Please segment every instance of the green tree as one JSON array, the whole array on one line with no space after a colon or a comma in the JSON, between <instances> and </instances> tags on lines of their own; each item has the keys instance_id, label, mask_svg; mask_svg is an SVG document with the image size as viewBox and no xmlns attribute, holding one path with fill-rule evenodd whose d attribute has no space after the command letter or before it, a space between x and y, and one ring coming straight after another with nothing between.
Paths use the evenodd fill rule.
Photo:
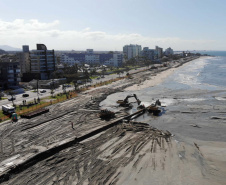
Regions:
<instances>
[{"instance_id":1,"label":"green tree","mask_svg":"<svg viewBox=\"0 0 226 185\"><path fill-rule=\"evenodd\" d=\"M73 83L74 87L74 91L77 91L78 85L77 80L74 80Z\"/></svg>"},{"instance_id":2,"label":"green tree","mask_svg":"<svg viewBox=\"0 0 226 185\"><path fill-rule=\"evenodd\" d=\"M3 92L0 92L0 101L4 95Z\"/></svg>"}]
</instances>

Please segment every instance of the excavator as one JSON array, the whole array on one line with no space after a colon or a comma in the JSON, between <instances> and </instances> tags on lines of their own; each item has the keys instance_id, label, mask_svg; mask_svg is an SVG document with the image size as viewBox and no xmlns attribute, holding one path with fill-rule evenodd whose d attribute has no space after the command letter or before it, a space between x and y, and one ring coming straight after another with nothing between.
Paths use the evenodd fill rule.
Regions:
<instances>
[{"instance_id":1,"label":"excavator","mask_svg":"<svg viewBox=\"0 0 226 185\"><path fill-rule=\"evenodd\" d=\"M136 100L139 106L141 102L137 97L136 94L131 94L133 95L129 95L123 100L119 100L116 102L120 105L118 106L127 107L131 106L131 105L128 100L129 98L134 97Z\"/></svg>"},{"instance_id":2,"label":"excavator","mask_svg":"<svg viewBox=\"0 0 226 185\"><path fill-rule=\"evenodd\" d=\"M158 116L161 111L160 106L161 106L161 102L158 100L160 99L156 100L156 102L155 103L150 105L150 106L147 107L147 111L150 113L153 113L153 115Z\"/></svg>"}]
</instances>

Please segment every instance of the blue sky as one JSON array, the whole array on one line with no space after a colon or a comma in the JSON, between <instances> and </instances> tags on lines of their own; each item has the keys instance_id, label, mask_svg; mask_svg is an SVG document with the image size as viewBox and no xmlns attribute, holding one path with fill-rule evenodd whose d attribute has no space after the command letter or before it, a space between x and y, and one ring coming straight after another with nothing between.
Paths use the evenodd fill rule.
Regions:
<instances>
[{"instance_id":1,"label":"blue sky","mask_svg":"<svg viewBox=\"0 0 226 185\"><path fill-rule=\"evenodd\" d=\"M226 50L226 0L125 0L63 0L41 0L37 1L27 0L0 0L0 45L10 45L16 47L20 47L24 44L29 44L31 48L35 48L36 43L45 43L49 49L76 50L84 50L91 47L95 50L122 50L123 45L128 44L139 44L143 47L148 47L153 48L157 45L165 49L170 46L175 50Z\"/></svg>"}]
</instances>

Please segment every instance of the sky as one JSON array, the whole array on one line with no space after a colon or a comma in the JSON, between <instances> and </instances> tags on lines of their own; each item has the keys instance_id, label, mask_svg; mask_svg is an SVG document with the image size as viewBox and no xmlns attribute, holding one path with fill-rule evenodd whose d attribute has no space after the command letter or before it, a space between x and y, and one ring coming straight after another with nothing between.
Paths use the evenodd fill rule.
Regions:
<instances>
[{"instance_id":1,"label":"sky","mask_svg":"<svg viewBox=\"0 0 226 185\"><path fill-rule=\"evenodd\" d=\"M170 47L176 51L187 50L226 50L226 0L40 0L36 1L32 0L0 0L0 45L8 45L19 48L23 45L29 45L31 49L35 49L37 43L42 43L46 45L48 49L63 50L85 50L89 48L99 51L121 51L124 45L131 44L138 44L144 47L154 48L156 45L165 49Z\"/></svg>"}]
</instances>

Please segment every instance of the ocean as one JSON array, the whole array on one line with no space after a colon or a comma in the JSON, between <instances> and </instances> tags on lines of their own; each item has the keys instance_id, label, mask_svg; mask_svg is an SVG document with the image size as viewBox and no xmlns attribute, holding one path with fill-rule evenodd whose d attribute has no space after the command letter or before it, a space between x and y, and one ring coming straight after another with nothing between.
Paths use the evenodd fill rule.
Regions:
<instances>
[{"instance_id":1,"label":"ocean","mask_svg":"<svg viewBox=\"0 0 226 185\"><path fill-rule=\"evenodd\" d=\"M172 75L160 85L161 88L161 86L165 88L172 89L189 89L194 88L192 89L214 90L222 90L226 89L226 52L216 52L213 54L218 54L222 56L208 57L202 57L188 63L183 66Z\"/></svg>"}]
</instances>

